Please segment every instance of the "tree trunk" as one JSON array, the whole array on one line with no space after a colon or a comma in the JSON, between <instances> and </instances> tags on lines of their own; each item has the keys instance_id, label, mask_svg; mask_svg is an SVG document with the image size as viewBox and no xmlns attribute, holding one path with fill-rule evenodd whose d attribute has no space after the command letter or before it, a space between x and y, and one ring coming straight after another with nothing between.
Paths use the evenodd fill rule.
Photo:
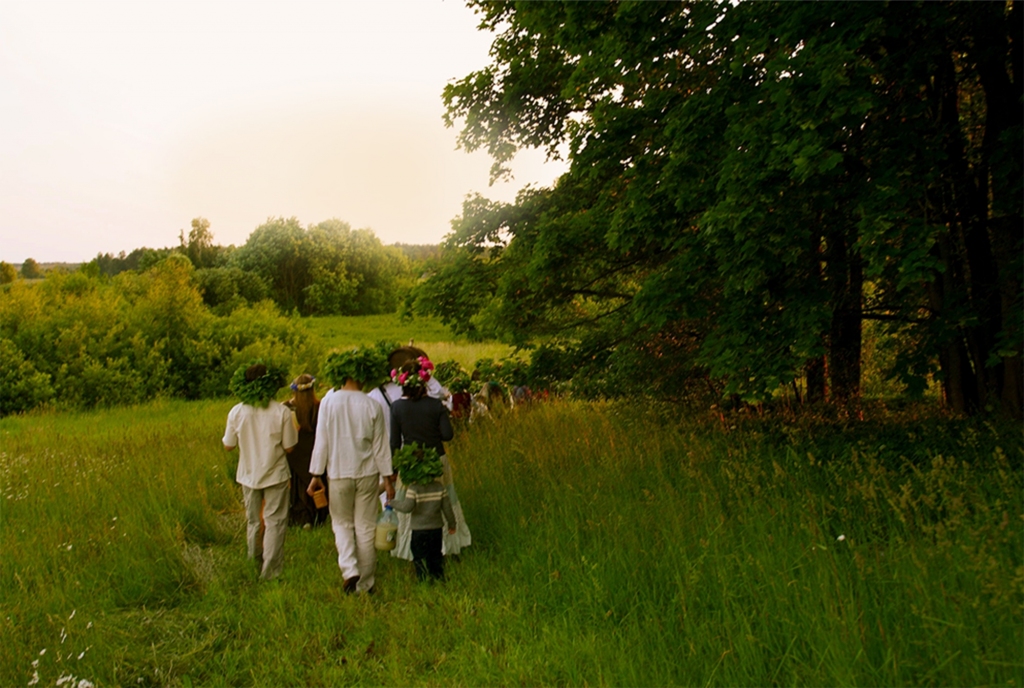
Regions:
<instances>
[{"instance_id":1,"label":"tree trunk","mask_svg":"<svg viewBox=\"0 0 1024 688\"><path fill-rule=\"evenodd\" d=\"M824 402L826 398L826 368L824 356L819 356L808 360L805 365L806 387L806 392L805 399L808 404L812 404Z\"/></svg>"},{"instance_id":2,"label":"tree trunk","mask_svg":"<svg viewBox=\"0 0 1024 688\"><path fill-rule=\"evenodd\" d=\"M827 252L826 274L831 292L832 316L829 337L829 366L832 400L845 405L858 400L860 393L863 270L861 258L851 249L852 242L842 232L838 231L829 236Z\"/></svg>"}]
</instances>

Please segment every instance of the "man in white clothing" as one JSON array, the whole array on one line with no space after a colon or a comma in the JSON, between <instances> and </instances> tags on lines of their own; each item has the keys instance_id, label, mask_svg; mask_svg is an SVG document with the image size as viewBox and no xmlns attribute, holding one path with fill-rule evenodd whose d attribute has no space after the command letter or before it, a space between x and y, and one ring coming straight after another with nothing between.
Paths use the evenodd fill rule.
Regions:
<instances>
[{"instance_id":1,"label":"man in white clothing","mask_svg":"<svg viewBox=\"0 0 1024 688\"><path fill-rule=\"evenodd\" d=\"M321 476L325 471L329 479L329 505L345 592L372 592L375 583L376 555L374 541L378 488L382 477L389 497L394 497L391 459L383 412L380 405L362 392L362 380L371 379L376 375L366 373L366 365L362 365L368 352L355 351L332 355L326 367L329 379L344 380L344 384L321 400L310 473L314 476L309 487L310 494L322 486Z\"/></svg>"},{"instance_id":2,"label":"man in white clothing","mask_svg":"<svg viewBox=\"0 0 1024 688\"><path fill-rule=\"evenodd\" d=\"M283 543L287 526L287 520L290 472L286 456L298 442L298 435L289 409L272 399L273 395L284 383L283 374L258 361L236 373L231 382L232 391L242 399L229 413L222 442L226 450L240 449L236 480L242 487L247 519L247 543L248 557L256 561L262 580L269 580L279 576L283 566Z\"/></svg>"}]
</instances>

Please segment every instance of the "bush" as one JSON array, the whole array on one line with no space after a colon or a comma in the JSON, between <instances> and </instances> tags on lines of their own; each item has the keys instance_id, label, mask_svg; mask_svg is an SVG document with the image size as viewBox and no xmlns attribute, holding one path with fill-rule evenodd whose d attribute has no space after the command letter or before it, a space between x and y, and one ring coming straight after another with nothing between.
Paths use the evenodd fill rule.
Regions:
<instances>
[{"instance_id":1,"label":"bush","mask_svg":"<svg viewBox=\"0 0 1024 688\"><path fill-rule=\"evenodd\" d=\"M234 306L229 315L217 316L204 304L194 268L185 256L173 255L145 273L124 272L111 279L96 273L51 274L46 281L31 285L20 280L10 286L0 305L0 336L4 341L1 373L6 381L3 414L26 410L53 398L64 408L86 408L136 403L160 395L193 399L226 396L231 375L240 364L256 357L275 361L285 368L315 373L323 351L317 340L311 337L303 324L280 314L272 302ZM26 385L37 390L26 394Z\"/></svg>"},{"instance_id":2,"label":"bush","mask_svg":"<svg viewBox=\"0 0 1024 688\"><path fill-rule=\"evenodd\" d=\"M26 411L50 400L54 393L51 383L50 376L37 370L31 362L26 360L24 356L14 343L6 339L0 339L0 416Z\"/></svg>"}]
</instances>

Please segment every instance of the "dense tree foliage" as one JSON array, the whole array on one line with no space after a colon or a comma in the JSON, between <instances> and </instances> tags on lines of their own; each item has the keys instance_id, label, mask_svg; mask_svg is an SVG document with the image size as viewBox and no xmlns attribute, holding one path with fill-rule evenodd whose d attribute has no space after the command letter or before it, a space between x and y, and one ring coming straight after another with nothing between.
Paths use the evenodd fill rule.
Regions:
<instances>
[{"instance_id":1,"label":"dense tree foliage","mask_svg":"<svg viewBox=\"0 0 1024 688\"><path fill-rule=\"evenodd\" d=\"M111 279L88 269L66 275L50 273L46 280L33 284L20 280L9 286L0 302L0 415L26 410L48 401L70 408L136 403L160 394L194 399L227 395L230 376L241 363L258 356L288 367L315 372L321 353L299 324L282 315L269 300L255 306L239 306L221 317L205 308L193 265L186 257L176 253L145 272L125 272Z\"/></svg>"},{"instance_id":2,"label":"dense tree foliage","mask_svg":"<svg viewBox=\"0 0 1024 688\"><path fill-rule=\"evenodd\" d=\"M197 269L218 267L223 265L231 249L214 244L209 220L201 217L192 219L190 231L186 239L184 230L180 231L179 243L180 241L179 251L189 258L192 263Z\"/></svg>"},{"instance_id":3,"label":"dense tree foliage","mask_svg":"<svg viewBox=\"0 0 1024 688\"><path fill-rule=\"evenodd\" d=\"M43 272L37 261L32 258L26 258L21 267L21 276L25 279L37 279L43 277Z\"/></svg>"},{"instance_id":4,"label":"dense tree foliage","mask_svg":"<svg viewBox=\"0 0 1024 688\"><path fill-rule=\"evenodd\" d=\"M329 220L304 229L295 218L270 220L256 229L245 244L231 255L230 264L256 275L270 285L272 298L285 310L297 309L301 314L330 314L357 315L393 312L397 306L401 289L409 283L407 259L396 247L384 247L369 229L352 230L348 224L339 220Z\"/></svg>"},{"instance_id":5,"label":"dense tree foliage","mask_svg":"<svg viewBox=\"0 0 1024 688\"><path fill-rule=\"evenodd\" d=\"M170 247L157 249L142 247L133 250L129 253L121 252L116 256L109 253L98 254L90 263L95 272L108 276L114 276L130 270L137 271L145 271L175 252L181 252Z\"/></svg>"},{"instance_id":6,"label":"dense tree foliage","mask_svg":"<svg viewBox=\"0 0 1024 688\"><path fill-rule=\"evenodd\" d=\"M215 244L209 221L200 217L192 220L190 232L181 231L178 247L161 249L139 248L126 255L99 254L90 264L94 273L113 276L129 270L146 271L173 254L186 257L197 270L196 277L204 302L220 314L227 314L235 307L255 304L265 298L272 298L282 309L306 315L360 315L392 312L422 272L423 262L438 254L438 246L416 245L383 246L370 229L352 230L347 223L334 219L304 228L296 218L272 218L252 232L245 244L239 248Z\"/></svg>"},{"instance_id":7,"label":"dense tree foliage","mask_svg":"<svg viewBox=\"0 0 1024 688\"><path fill-rule=\"evenodd\" d=\"M15 281L18 276L17 270L10 264L0 260L0 284L8 284Z\"/></svg>"},{"instance_id":8,"label":"dense tree foliage","mask_svg":"<svg viewBox=\"0 0 1024 688\"><path fill-rule=\"evenodd\" d=\"M526 189L513 205L470 199L446 243L446 257L419 293L418 304L466 332L483 326L517 343L543 336L573 364L632 370L646 385L668 379L700 380L718 391L760 400L799 378L809 399L855 400L859 395L863 322L868 318L882 322L901 344L890 373L917 388L926 375L937 372L950 407L962 413L1000 405L1019 416L1022 391L1022 19L1020 3L533 3L474 1L483 29L498 32L492 47L493 64L445 88L450 123L462 121L461 146L489 150L498 176L519 147L530 146L569 156L570 170L550 189Z\"/></svg>"}]
</instances>

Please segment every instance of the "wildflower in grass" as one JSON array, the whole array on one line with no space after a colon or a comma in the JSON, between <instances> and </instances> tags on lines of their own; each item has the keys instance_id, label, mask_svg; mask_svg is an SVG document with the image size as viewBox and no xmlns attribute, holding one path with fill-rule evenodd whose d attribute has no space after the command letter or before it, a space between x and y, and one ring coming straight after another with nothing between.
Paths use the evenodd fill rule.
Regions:
<instances>
[{"instance_id":1,"label":"wildflower in grass","mask_svg":"<svg viewBox=\"0 0 1024 688\"><path fill-rule=\"evenodd\" d=\"M845 534L841 534L835 539L839 542L845 541L846 537Z\"/></svg>"}]
</instances>

